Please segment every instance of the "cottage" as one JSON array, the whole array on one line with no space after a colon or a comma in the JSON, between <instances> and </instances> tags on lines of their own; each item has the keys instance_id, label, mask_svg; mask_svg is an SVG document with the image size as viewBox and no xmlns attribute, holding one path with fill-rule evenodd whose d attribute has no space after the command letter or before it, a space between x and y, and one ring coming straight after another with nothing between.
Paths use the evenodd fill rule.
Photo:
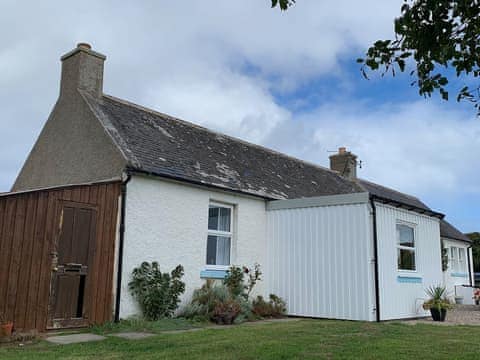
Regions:
<instances>
[{"instance_id":1,"label":"cottage","mask_svg":"<svg viewBox=\"0 0 480 360\"><path fill-rule=\"evenodd\" d=\"M104 94L102 88L105 56L83 43L62 57L62 73L59 99L15 182L11 193L0 195L0 310L13 319L17 329L40 329L81 326L138 314L139 310L129 293L127 286L132 269L144 261L158 261L165 271L181 263L185 268L186 291L183 302L208 278L223 279L230 264L251 265L258 261L263 267L264 279L257 291L262 294L275 293L286 299L290 315L374 321L422 316L426 314L421 307L425 287L443 282L440 236L443 215L431 209L416 198L358 178L356 156L344 148L330 157L330 170ZM452 250L452 266L467 284L469 275L463 266L471 263L470 250L462 239L446 236L450 250L460 243L463 250Z\"/></svg>"}]
</instances>

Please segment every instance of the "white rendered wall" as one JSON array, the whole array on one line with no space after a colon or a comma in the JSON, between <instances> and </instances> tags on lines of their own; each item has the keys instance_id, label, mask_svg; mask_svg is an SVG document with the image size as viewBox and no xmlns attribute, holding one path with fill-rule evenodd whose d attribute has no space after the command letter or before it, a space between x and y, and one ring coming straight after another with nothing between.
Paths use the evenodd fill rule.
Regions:
<instances>
[{"instance_id":1,"label":"white rendered wall","mask_svg":"<svg viewBox=\"0 0 480 360\"><path fill-rule=\"evenodd\" d=\"M277 294L286 300L289 315L356 320L375 320L374 282L372 258L373 258L373 245L371 234L371 218L368 203L350 205L340 205L272 210L268 210L268 255L269 259L268 274L268 292Z\"/></svg>"},{"instance_id":2,"label":"white rendered wall","mask_svg":"<svg viewBox=\"0 0 480 360\"><path fill-rule=\"evenodd\" d=\"M469 296L465 296L459 293L461 291L456 291L455 287L463 285L470 285L470 281L468 277L468 262L467 264L467 268L464 276L462 277L460 273L455 273L450 265L450 258L449 259L449 267L444 273L444 283L450 296L453 298L455 295L459 295L464 296L463 303L466 304L473 304L473 299ZM472 260L471 249L467 248L471 245L466 242L443 238L442 239L444 247L448 249L448 256L450 257L450 247L456 247L465 249L465 253L470 262L470 269L473 269L473 264ZM473 271L471 271L472 275L473 277ZM472 279L472 285L474 282Z\"/></svg>"},{"instance_id":3,"label":"white rendered wall","mask_svg":"<svg viewBox=\"0 0 480 360\"><path fill-rule=\"evenodd\" d=\"M231 259L232 264L252 266L256 261L265 268L266 238L266 213L264 200L177 183L154 178L134 176L127 185L126 216L120 311L120 317L125 318L139 313L139 309L129 293L128 286L133 268L138 266L144 261L157 261L163 271L171 271L178 263L185 267L185 275L183 279L186 284L186 291L182 299L182 304L189 300L194 289L199 287L205 282L200 277L200 272L205 269L209 201L222 202L234 205L234 230ZM264 283L260 282L257 286L257 292L263 294Z\"/></svg>"},{"instance_id":4,"label":"white rendered wall","mask_svg":"<svg viewBox=\"0 0 480 360\"><path fill-rule=\"evenodd\" d=\"M377 204L377 224L379 271L380 303L381 320L395 319L424 316L428 315L421 306L426 296L425 289L432 285L441 285L443 281L441 262L441 251L439 223L438 219L382 204ZM416 263L416 272L399 271L397 264L397 252L396 225L399 220L413 225L415 229ZM420 283L399 282L398 276L405 278L422 278Z\"/></svg>"}]
</instances>

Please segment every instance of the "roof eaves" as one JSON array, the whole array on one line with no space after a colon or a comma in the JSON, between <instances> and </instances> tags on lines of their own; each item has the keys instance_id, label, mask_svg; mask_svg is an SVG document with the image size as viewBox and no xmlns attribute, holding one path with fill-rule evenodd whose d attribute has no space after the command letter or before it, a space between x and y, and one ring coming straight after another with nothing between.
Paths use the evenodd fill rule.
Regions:
<instances>
[{"instance_id":1,"label":"roof eaves","mask_svg":"<svg viewBox=\"0 0 480 360\"><path fill-rule=\"evenodd\" d=\"M370 197L374 200L381 203L410 211L417 212L417 213L426 215L440 219L444 219L445 215L441 213L433 211L434 210L429 210L411 205L376 195L370 193Z\"/></svg>"},{"instance_id":2,"label":"roof eaves","mask_svg":"<svg viewBox=\"0 0 480 360\"><path fill-rule=\"evenodd\" d=\"M284 198L265 193L247 190L243 190L233 189L222 184L213 184L209 182L204 182L183 177L170 175L171 174L159 173L145 170L141 168L137 168L133 166L128 166L125 170L127 174L136 175L134 174L148 176L159 178L162 178L174 181L192 184L193 185L202 186L215 189L234 193L239 194L251 196L268 200L283 200Z\"/></svg>"}]
</instances>

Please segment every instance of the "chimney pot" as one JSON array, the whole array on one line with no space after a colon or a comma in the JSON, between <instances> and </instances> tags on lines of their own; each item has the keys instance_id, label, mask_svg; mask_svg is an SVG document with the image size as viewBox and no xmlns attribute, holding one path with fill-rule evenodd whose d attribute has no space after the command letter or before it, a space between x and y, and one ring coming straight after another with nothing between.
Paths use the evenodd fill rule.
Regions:
<instances>
[{"instance_id":1,"label":"chimney pot","mask_svg":"<svg viewBox=\"0 0 480 360\"><path fill-rule=\"evenodd\" d=\"M338 152L340 154L345 154L346 152L346 147L339 147Z\"/></svg>"},{"instance_id":2,"label":"chimney pot","mask_svg":"<svg viewBox=\"0 0 480 360\"><path fill-rule=\"evenodd\" d=\"M85 42L82 42L77 44L77 48L81 48L89 50L92 48L91 45Z\"/></svg>"}]
</instances>

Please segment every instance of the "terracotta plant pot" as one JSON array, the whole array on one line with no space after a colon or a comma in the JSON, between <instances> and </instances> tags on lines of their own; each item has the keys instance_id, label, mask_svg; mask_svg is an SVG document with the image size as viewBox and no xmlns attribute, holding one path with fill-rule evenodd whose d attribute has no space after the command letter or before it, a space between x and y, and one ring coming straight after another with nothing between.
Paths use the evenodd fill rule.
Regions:
<instances>
[{"instance_id":1,"label":"terracotta plant pot","mask_svg":"<svg viewBox=\"0 0 480 360\"><path fill-rule=\"evenodd\" d=\"M441 322L445 321L447 310L445 309L441 309L440 311L436 308L431 308L430 310L432 317L434 321L441 321Z\"/></svg>"},{"instance_id":2,"label":"terracotta plant pot","mask_svg":"<svg viewBox=\"0 0 480 360\"><path fill-rule=\"evenodd\" d=\"M8 322L10 323L0 324L0 338L6 338L11 336L13 328L13 322Z\"/></svg>"}]
</instances>

